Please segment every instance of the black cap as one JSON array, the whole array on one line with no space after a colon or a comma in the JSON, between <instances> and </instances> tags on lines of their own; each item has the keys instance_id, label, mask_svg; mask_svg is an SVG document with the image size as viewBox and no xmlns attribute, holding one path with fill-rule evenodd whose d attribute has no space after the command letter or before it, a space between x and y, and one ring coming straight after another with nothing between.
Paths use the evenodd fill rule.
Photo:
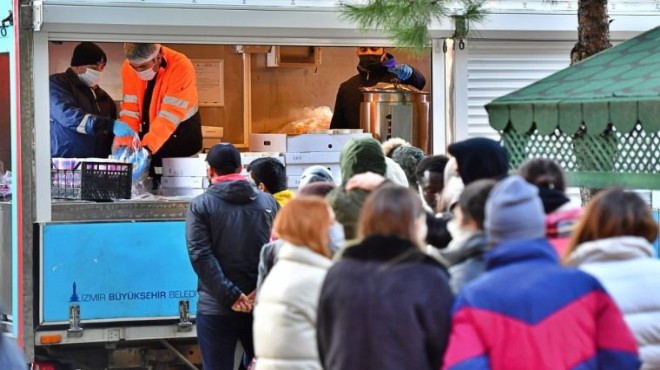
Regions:
<instances>
[{"instance_id":1,"label":"black cap","mask_svg":"<svg viewBox=\"0 0 660 370\"><path fill-rule=\"evenodd\" d=\"M78 44L74 50L71 61L71 66L95 65L99 63L107 63L107 59L106 55L102 49L94 43L88 42L83 42Z\"/></svg>"},{"instance_id":2,"label":"black cap","mask_svg":"<svg viewBox=\"0 0 660 370\"><path fill-rule=\"evenodd\" d=\"M212 147L207 154L206 160L213 169L220 174L225 174L236 173L241 166L241 160L240 153L236 147L229 143L219 143Z\"/></svg>"}]
</instances>

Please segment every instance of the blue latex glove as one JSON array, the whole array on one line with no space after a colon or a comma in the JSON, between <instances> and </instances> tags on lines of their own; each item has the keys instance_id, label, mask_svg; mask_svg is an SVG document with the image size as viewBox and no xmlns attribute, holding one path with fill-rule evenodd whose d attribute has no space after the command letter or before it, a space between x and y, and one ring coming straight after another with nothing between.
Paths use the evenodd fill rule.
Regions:
<instances>
[{"instance_id":1,"label":"blue latex glove","mask_svg":"<svg viewBox=\"0 0 660 370\"><path fill-rule=\"evenodd\" d=\"M122 160L129 160L129 159L133 154L133 150L126 146L120 146L114 156L114 158Z\"/></svg>"},{"instance_id":2,"label":"blue latex glove","mask_svg":"<svg viewBox=\"0 0 660 370\"><path fill-rule=\"evenodd\" d=\"M391 73L395 74L399 80L404 81L408 79L412 76L413 72L412 68L410 66L403 64L402 64L393 68L389 68L388 71Z\"/></svg>"},{"instance_id":3,"label":"blue latex glove","mask_svg":"<svg viewBox=\"0 0 660 370\"><path fill-rule=\"evenodd\" d=\"M128 125L128 124L122 121L116 120L114 123L113 128L113 132L115 136L122 137L134 136L134 131Z\"/></svg>"},{"instance_id":4,"label":"blue latex glove","mask_svg":"<svg viewBox=\"0 0 660 370\"><path fill-rule=\"evenodd\" d=\"M132 159L134 165L133 172L133 181L140 181L143 177L145 175L145 171L148 171L150 160L150 155L147 150L139 150L136 154Z\"/></svg>"}]
</instances>

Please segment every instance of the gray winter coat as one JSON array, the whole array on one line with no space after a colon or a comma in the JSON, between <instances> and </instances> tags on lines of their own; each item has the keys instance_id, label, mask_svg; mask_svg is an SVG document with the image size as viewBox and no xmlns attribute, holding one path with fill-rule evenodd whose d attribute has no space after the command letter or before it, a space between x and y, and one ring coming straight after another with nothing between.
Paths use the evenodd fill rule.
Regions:
<instances>
[{"instance_id":1,"label":"gray winter coat","mask_svg":"<svg viewBox=\"0 0 660 370\"><path fill-rule=\"evenodd\" d=\"M450 285L454 293L458 294L465 285L475 279L485 271L485 259L484 255L486 251L487 243L486 237L484 233L478 233L467 239L463 245L454 251L441 253L442 257L449 264Z\"/></svg>"}]
</instances>

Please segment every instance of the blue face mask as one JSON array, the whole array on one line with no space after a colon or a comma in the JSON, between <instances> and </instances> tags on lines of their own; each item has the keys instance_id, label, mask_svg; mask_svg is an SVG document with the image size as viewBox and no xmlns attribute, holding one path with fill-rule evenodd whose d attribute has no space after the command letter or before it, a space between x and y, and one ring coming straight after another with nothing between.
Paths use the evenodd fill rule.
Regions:
<instances>
[{"instance_id":1,"label":"blue face mask","mask_svg":"<svg viewBox=\"0 0 660 370\"><path fill-rule=\"evenodd\" d=\"M345 237L344 230L342 224L336 222L329 228L328 235L328 246L331 254L333 255L342 248L345 241Z\"/></svg>"}]
</instances>

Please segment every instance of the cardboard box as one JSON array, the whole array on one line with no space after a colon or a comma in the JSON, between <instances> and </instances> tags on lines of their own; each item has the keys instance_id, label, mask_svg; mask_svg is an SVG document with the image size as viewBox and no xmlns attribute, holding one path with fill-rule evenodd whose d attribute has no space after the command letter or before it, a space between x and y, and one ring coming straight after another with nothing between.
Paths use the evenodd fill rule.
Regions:
<instances>
[{"instance_id":1,"label":"cardboard box","mask_svg":"<svg viewBox=\"0 0 660 370\"><path fill-rule=\"evenodd\" d=\"M287 134L249 134L249 150L252 152L268 152L285 153L287 150Z\"/></svg>"},{"instance_id":2,"label":"cardboard box","mask_svg":"<svg viewBox=\"0 0 660 370\"><path fill-rule=\"evenodd\" d=\"M285 160L284 156L279 153L273 152L242 152L241 155L241 160L243 167L247 167L250 163L259 158L270 157L278 159L281 163L285 164Z\"/></svg>"},{"instance_id":3,"label":"cardboard box","mask_svg":"<svg viewBox=\"0 0 660 370\"><path fill-rule=\"evenodd\" d=\"M163 176L170 176L183 177L190 176L207 177L207 164L203 158L184 157L186 158L163 158Z\"/></svg>"},{"instance_id":4,"label":"cardboard box","mask_svg":"<svg viewBox=\"0 0 660 370\"><path fill-rule=\"evenodd\" d=\"M216 126L202 126L203 145L203 149L209 149L216 144L222 142L224 134L224 128Z\"/></svg>"},{"instance_id":5,"label":"cardboard box","mask_svg":"<svg viewBox=\"0 0 660 370\"><path fill-rule=\"evenodd\" d=\"M161 188L170 188L201 189L208 188L209 184L209 180L208 177L175 177L163 176L161 179Z\"/></svg>"},{"instance_id":6,"label":"cardboard box","mask_svg":"<svg viewBox=\"0 0 660 370\"><path fill-rule=\"evenodd\" d=\"M224 134L224 129L223 127L213 126L204 126L203 124L202 129L202 133L203 137L209 137L222 138Z\"/></svg>"},{"instance_id":7,"label":"cardboard box","mask_svg":"<svg viewBox=\"0 0 660 370\"><path fill-rule=\"evenodd\" d=\"M346 143L353 138L361 138L372 137L372 135L370 134L359 133L361 134L305 134L287 137L286 148L288 152L340 152Z\"/></svg>"},{"instance_id":8,"label":"cardboard box","mask_svg":"<svg viewBox=\"0 0 660 370\"><path fill-rule=\"evenodd\" d=\"M313 165L303 164L291 164L286 167L286 174L293 176L301 176L306 169ZM339 164L323 164L322 166L329 170L333 174L333 178L337 174L341 174L341 170Z\"/></svg>"},{"instance_id":9,"label":"cardboard box","mask_svg":"<svg viewBox=\"0 0 660 370\"><path fill-rule=\"evenodd\" d=\"M203 140L203 150L208 150L214 146L215 145L222 142L221 138L208 138L204 137Z\"/></svg>"},{"instance_id":10,"label":"cardboard box","mask_svg":"<svg viewBox=\"0 0 660 370\"><path fill-rule=\"evenodd\" d=\"M285 162L287 166L294 164L339 164L340 152L311 152L297 153L293 152L291 153L285 153Z\"/></svg>"},{"instance_id":11,"label":"cardboard box","mask_svg":"<svg viewBox=\"0 0 660 370\"><path fill-rule=\"evenodd\" d=\"M302 176L287 176L287 187L297 189L300 183L301 177Z\"/></svg>"}]
</instances>

